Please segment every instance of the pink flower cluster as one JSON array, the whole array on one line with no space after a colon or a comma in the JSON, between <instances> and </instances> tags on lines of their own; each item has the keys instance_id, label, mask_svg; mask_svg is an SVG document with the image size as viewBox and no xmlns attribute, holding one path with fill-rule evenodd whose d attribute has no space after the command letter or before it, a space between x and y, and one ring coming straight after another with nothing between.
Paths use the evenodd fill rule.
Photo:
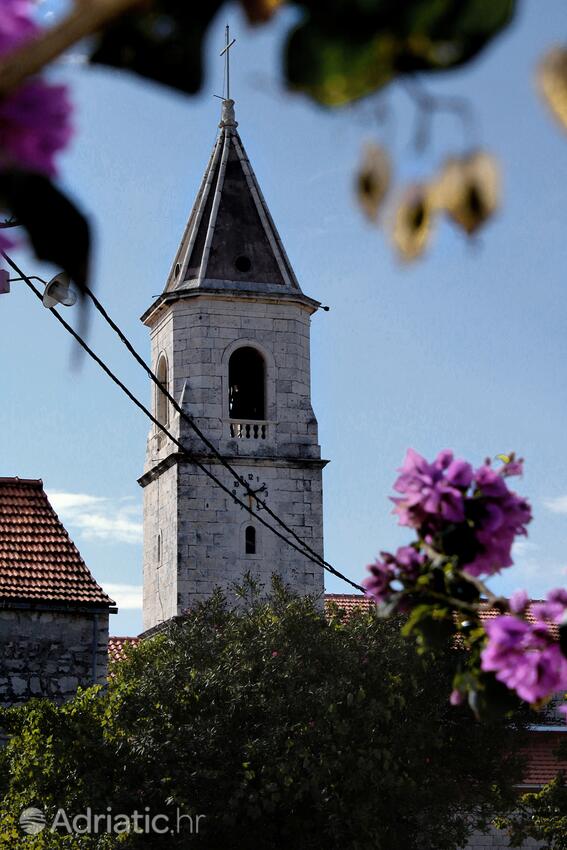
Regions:
<instances>
[{"instance_id":1,"label":"pink flower cluster","mask_svg":"<svg viewBox=\"0 0 567 850\"><path fill-rule=\"evenodd\" d=\"M530 622L517 616L504 615L485 622L484 627L488 637L488 643L482 653L482 670L494 672L497 679L516 692L520 698L530 703L535 703L567 688L567 660L563 655L551 627L561 623L567 611L567 590L557 589L549 593L545 602L532 604L531 609L535 622ZM522 592L513 596L510 601L511 610L520 615L527 610L527 594Z\"/></svg>"},{"instance_id":2,"label":"pink flower cluster","mask_svg":"<svg viewBox=\"0 0 567 850\"><path fill-rule=\"evenodd\" d=\"M56 173L55 164L56 155L67 146L72 135L72 129L70 121L71 107L65 86L51 84L39 78L29 80L18 89L0 102L0 167L17 167L41 172L52 176ZM8 53L36 35L39 30L32 17L33 4L28 0L2 0L0 7L0 56Z\"/></svg>"},{"instance_id":3,"label":"pink flower cluster","mask_svg":"<svg viewBox=\"0 0 567 850\"><path fill-rule=\"evenodd\" d=\"M516 535L526 535L526 525L531 521L531 510L529 504L508 488L505 478L522 473L521 461L515 461L498 471L493 470L488 462L476 470L467 462L455 459L451 451L443 450L431 464L413 450L409 449L394 488L401 496L392 498L401 524L417 529L422 539L434 547L440 546L443 535L451 527L453 541L457 541L460 533L465 543L459 555L461 567L472 575L491 575L512 564L511 549Z\"/></svg>"},{"instance_id":4,"label":"pink flower cluster","mask_svg":"<svg viewBox=\"0 0 567 850\"><path fill-rule=\"evenodd\" d=\"M374 599L379 604L386 602L395 591L392 583L398 581L402 582L406 581L415 582L425 561L425 557L418 552L413 546L398 547L395 556L385 552L381 553L382 560L368 566L370 576L362 582L367 595Z\"/></svg>"}]
</instances>

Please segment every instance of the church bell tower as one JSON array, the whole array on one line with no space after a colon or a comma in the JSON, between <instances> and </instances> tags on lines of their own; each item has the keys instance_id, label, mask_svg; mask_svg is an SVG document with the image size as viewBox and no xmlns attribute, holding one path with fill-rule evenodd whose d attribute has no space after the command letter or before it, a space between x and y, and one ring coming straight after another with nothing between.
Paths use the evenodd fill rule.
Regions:
<instances>
[{"instance_id":1,"label":"church bell tower","mask_svg":"<svg viewBox=\"0 0 567 850\"><path fill-rule=\"evenodd\" d=\"M151 364L156 375L210 441L267 504L309 546L323 556L322 497L322 467L317 422L310 401L310 318L321 305L302 293L238 134L232 99L223 100L221 128L163 292L141 318L151 332ZM298 593L323 594L323 569L274 535L258 521L259 514L274 526L276 522L245 493L230 473L209 451L187 422L174 411L162 392L154 387L153 414L193 454L244 501L254 506L253 517L212 481L156 427L149 433L144 473L139 482L144 489L144 629L148 629L206 599L218 585L230 594L230 587L248 572L268 587L275 572Z\"/></svg>"}]
</instances>

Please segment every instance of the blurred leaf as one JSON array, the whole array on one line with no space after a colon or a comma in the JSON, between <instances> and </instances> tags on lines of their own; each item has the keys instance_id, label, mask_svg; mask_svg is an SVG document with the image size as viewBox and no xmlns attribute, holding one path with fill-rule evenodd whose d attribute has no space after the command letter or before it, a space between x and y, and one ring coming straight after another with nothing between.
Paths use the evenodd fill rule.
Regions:
<instances>
[{"instance_id":1,"label":"blurred leaf","mask_svg":"<svg viewBox=\"0 0 567 850\"><path fill-rule=\"evenodd\" d=\"M391 178L391 165L388 153L382 146L374 143L366 145L362 162L356 178L356 193L359 204L366 215L371 221L376 221L383 201L390 188Z\"/></svg>"},{"instance_id":2,"label":"blurred leaf","mask_svg":"<svg viewBox=\"0 0 567 850\"><path fill-rule=\"evenodd\" d=\"M301 90L325 106L337 106L367 95L381 88L399 75L424 71L443 70L464 64L472 59L512 20L516 0L461 0L460 4L451 0L407 0L402 4L387 0L331 0L330 4L317 0L307 0L301 4L306 13L304 19L290 35L286 49L286 76L291 87Z\"/></svg>"},{"instance_id":3,"label":"blurred leaf","mask_svg":"<svg viewBox=\"0 0 567 850\"><path fill-rule=\"evenodd\" d=\"M241 0L242 5L251 24L263 23L269 20L273 15L283 4L286 0Z\"/></svg>"},{"instance_id":4,"label":"blurred leaf","mask_svg":"<svg viewBox=\"0 0 567 850\"><path fill-rule=\"evenodd\" d=\"M515 692L506 687L504 684L497 680L493 673L481 673L479 677L480 689L478 693L478 702L477 706L478 714L484 719L492 719L503 716L512 712L516 712L525 706Z\"/></svg>"},{"instance_id":5,"label":"blurred leaf","mask_svg":"<svg viewBox=\"0 0 567 850\"><path fill-rule=\"evenodd\" d=\"M222 3L218 0L197 4L179 2L179 0L155 0L148 10L136 11L123 16L114 24L103 32L91 57L91 61L131 71L142 76L190 94L198 92L202 86L204 39L209 25Z\"/></svg>"},{"instance_id":6,"label":"blurred leaf","mask_svg":"<svg viewBox=\"0 0 567 850\"><path fill-rule=\"evenodd\" d=\"M555 47L546 53L538 68L537 75L537 80L542 96L564 129L567 129L567 47Z\"/></svg>"},{"instance_id":7,"label":"blurred leaf","mask_svg":"<svg viewBox=\"0 0 567 850\"><path fill-rule=\"evenodd\" d=\"M71 201L44 175L13 170L0 172L0 196L4 205L11 211L25 229L38 259L51 263L68 273L81 292L88 283L90 248L90 232L87 220Z\"/></svg>"}]
</instances>

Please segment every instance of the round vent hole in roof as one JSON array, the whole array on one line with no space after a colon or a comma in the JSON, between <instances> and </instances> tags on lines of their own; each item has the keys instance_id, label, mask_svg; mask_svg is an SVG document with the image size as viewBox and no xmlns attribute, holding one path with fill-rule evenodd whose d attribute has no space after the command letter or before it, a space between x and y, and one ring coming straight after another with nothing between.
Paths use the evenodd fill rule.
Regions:
<instances>
[{"instance_id":1,"label":"round vent hole in roof","mask_svg":"<svg viewBox=\"0 0 567 850\"><path fill-rule=\"evenodd\" d=\"M238 271L244 273L250 271L252 264L249 256L241 255L236 258L235 262L235 266Z\"/></svg>"}]
</instances>

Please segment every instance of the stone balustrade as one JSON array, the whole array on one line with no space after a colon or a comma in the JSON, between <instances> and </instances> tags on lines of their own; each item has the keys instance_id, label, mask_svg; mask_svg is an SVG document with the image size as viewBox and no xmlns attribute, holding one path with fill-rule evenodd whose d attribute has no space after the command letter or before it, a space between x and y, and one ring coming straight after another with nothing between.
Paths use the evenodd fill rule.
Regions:
<instances>
[{"instance_id":1,"label":"stone balustrade","mask_svg":"<svg viewBox=\"0 0 567 850\"><path fill-rule=\"evenodd\" d=\"M229 427L231 438L251 440L265 440L269 439L269 424L267 421L253 420L230 420Z\"/></svg>"}]
</instances>

